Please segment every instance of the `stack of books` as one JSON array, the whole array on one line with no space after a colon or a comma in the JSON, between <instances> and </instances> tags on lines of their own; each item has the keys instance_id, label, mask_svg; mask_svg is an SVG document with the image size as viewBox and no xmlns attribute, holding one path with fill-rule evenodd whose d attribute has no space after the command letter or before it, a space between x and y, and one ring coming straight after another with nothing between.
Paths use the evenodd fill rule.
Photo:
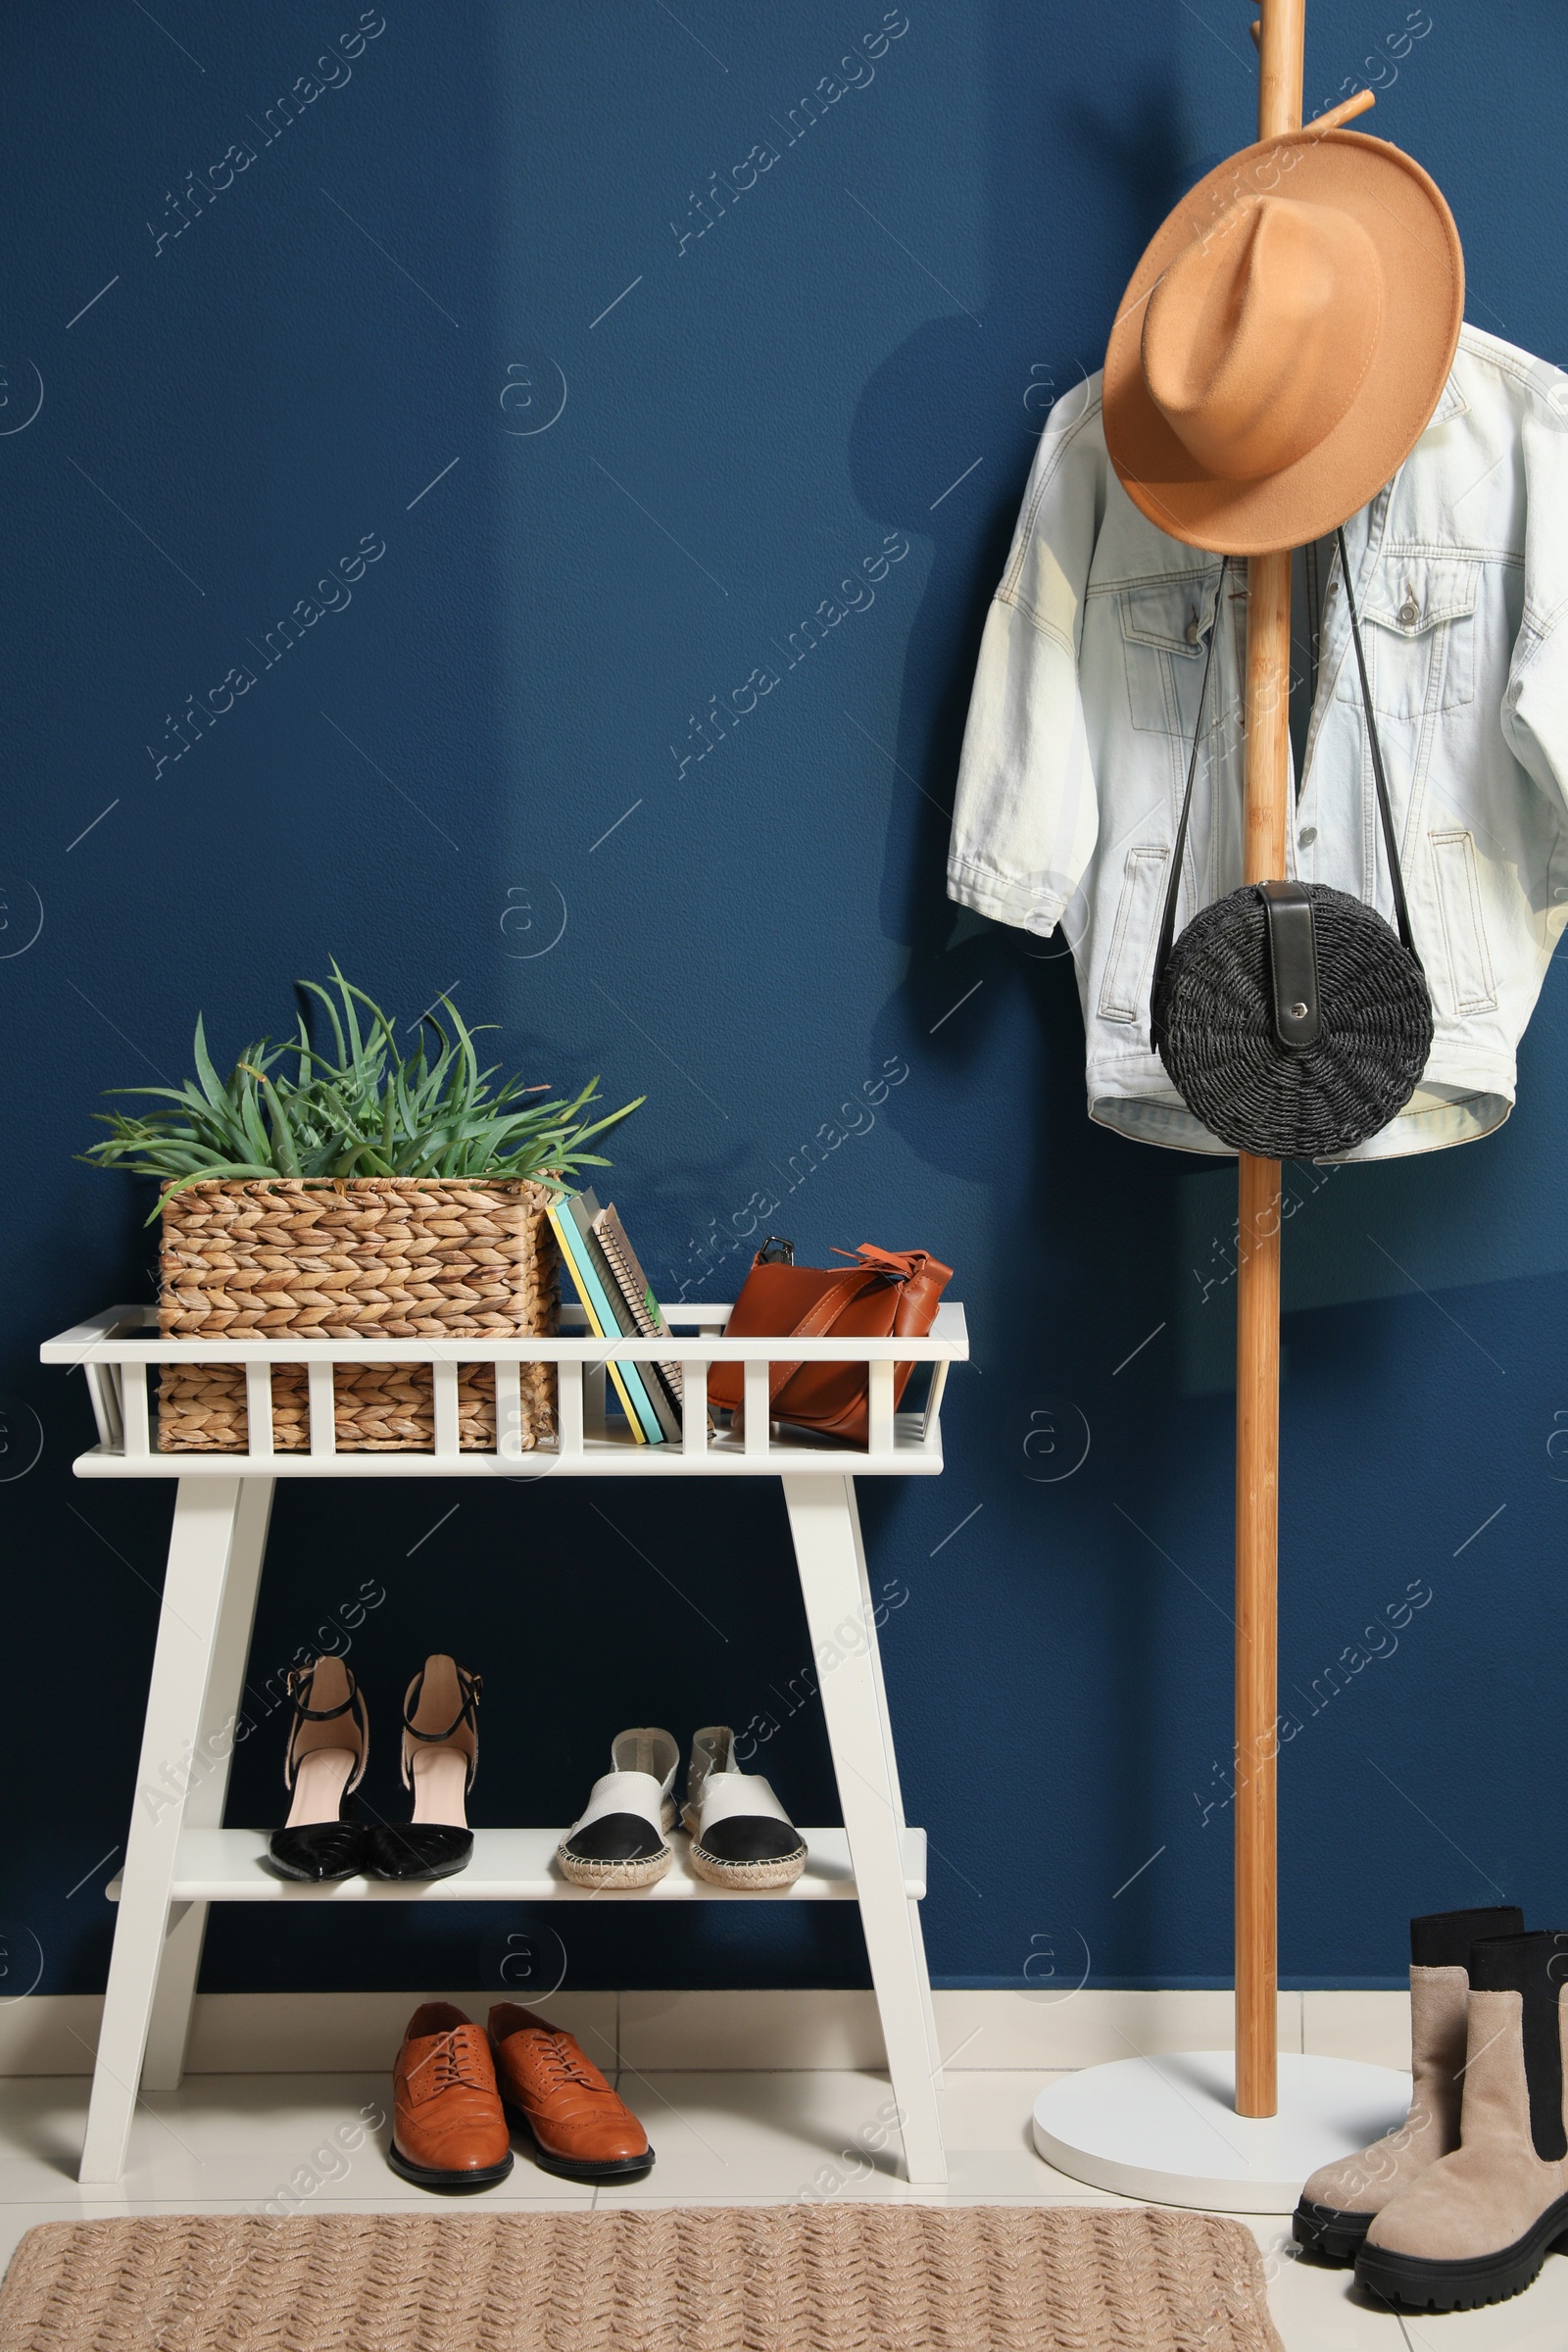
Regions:
<instances>
[{"instance_id":1,"label":"stack of books","mask_svg":"<svg viewBox=\"0 0 1568 2352\"><path fill-rule=\"evenodd\" d=\"M591 1332L601 1338L672 1336L612 1203L603 1209L591 1189L564 1197L547 1211L561 1255L583 1306ZM681 1436L684 1394L681 1366L676 1362L611 1362L608 1371L637 1444L675 1441Z\"/></svg>"}]
</instances>

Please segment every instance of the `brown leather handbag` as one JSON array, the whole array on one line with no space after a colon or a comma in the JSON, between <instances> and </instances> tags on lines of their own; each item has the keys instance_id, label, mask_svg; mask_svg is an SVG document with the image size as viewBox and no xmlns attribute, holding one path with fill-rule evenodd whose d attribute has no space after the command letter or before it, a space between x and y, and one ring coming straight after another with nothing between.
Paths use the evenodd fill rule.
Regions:
<instances>
[{"instance_id":1,"label":"brown leather handbag","mask_svg":"<svg viewBox=\"0 0 1568 2352\"><path fill-rule=\"evenodd\" d=\"M858 1262L838 1270L796 1267L792 1245L770 1238L756 1257L726 1325L725 1337L860 1338L924 1337L933 1325L942 1293L954 1270L924 1251L890 1252L868 1244L858 1246ZM868 1370L865 1363L775 1361L769 1369L769 1415L864 1446L869 1425ZM709 1405L741 1413L744 1400L744 1366L738 1362L711 1365L709 1380ZM895 1407L904 1395L913 1365L895 1364Z\"/></svg>"}]
</instances>

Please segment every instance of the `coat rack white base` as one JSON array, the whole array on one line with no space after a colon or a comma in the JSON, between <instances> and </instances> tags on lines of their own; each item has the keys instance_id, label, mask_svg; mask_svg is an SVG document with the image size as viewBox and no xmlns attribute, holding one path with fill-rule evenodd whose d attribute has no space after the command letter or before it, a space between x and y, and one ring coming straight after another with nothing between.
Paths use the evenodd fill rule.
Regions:
<instances>
[{"instance_id":1,"label":"coat rack white base","mask_svg":"<svg viewBox=\"0 0 1568 2352\"><path fill-rule=\"evenodd\" d=\"M1322 2056L1280 2053L1278 2113L1268 2118L1243 2118L1235 2112L1235 2059L1230 2051L1136 2056L1081 2070L1043 2090L1033 2109L1033 2139L1038 2153L1054 2168L1089 2185L1152 2202L1240 2213L1286 2213L1294 2209L1305 2180L1318 2167L1355 2152L1402 2121L1410 2099L1410 2077L1381 2066Z\"/></svg>"}]
</instances>

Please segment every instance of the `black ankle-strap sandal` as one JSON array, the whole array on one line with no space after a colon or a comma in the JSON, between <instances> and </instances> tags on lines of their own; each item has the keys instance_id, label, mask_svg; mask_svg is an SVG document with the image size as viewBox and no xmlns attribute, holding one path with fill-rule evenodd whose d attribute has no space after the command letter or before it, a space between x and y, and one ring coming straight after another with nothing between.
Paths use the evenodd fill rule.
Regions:
<instances>
[{"instance_id":1,"label":"black ankle-strap sandal","mask_svg":"<svg viewBox=\"0 0 1568 2352\"><path fill-rule=\"evenodd\" d=\"M313 1695L318 1669L324 1663L341 1663L318 1659L311 1667L291 1667L284 1681L294 1715L284 1768L285 1786L291 1790L295 1788L300 1761L298 1743L302 1727L351 1717L358 1736L358 1764L344 1791L345 1798L353 1793L363 1779L368 1752L368 1715L357 1677L345 1664L342 1668L349 1685L348 1695L336 1706L318 1709L307 1705L305 1695Z\"/></svg>"},{"instance_id":2,"label":"black ankle-strap sandal","mask_svg":"<svg viewBox=\"0 0 1568 2352\"><path fill-rule=\"evenodd\" d=\"M405 1734L408 1738L431 1746L445 1745L466 1724L473 1738L473 1746L467 1757L466 1789L471 1788L476 1771L477 1704L483 1690L482 1676L469 1674L454 1660L453 1665L462 1701L458 1712L450 1724L436 1732L420 1731L414 1720L422 1698L426 1671L430 1661L420 1670L406 1699L403 1721ZM404 1785L411 1785L408 1758L405 1750Z\"/></svg>"},{"instance_id":3,"label":"black ankle-strap sandal","mask_svg":"<svg viewBox=\"0 0 1568 2352\"><path fill-rule=\"evenodd\" d=\"M473 1837L466 1818L466 1800L476 1774L477 1713L483 1678L468 1672L447 1653L433 1653L410 1685L405 1699L401 1777L414 1795L412 1820L404 1824L380 1823L371 1834L366 1867L368 1876L403 1882L442 1878L463 1870L472 1856ZM457 1705L450 1720L437 1729L422 1729L417 1721L428 1688L434 1706Z\"/></svg>"},{"instance_id":4,"label":"black ankle-strap sandal","mask_svg":"<svg viewBox=\"0 0 1568 2352\"><path fill-rule=\"evenodd\" d=\"M274 1874L293 1880L318 1883L357 1875L365 1868L369 1831L352 1817L354 1794L364 1778L368 1756L368 1717L356 1676L339 1658L319 1657L309 1666L290 1668L285 1684L293 1712L283 1776L292 1800L287 1822L269 1836L268 1861ZM347 1693L337 1704L312 1706L319 1682L328 1692L341 1680ZM345 1736L335 1740L318 1736L317 1727L344 1721Z\"/></svg>"}]
</instances>

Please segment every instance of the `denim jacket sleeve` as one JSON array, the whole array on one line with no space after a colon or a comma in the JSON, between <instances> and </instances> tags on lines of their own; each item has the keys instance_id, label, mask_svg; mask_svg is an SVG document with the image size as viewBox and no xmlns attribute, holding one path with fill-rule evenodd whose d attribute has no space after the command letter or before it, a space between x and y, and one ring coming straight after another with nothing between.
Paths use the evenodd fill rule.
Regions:
<instances>
[{"instance_id":1,"label":"denim jacket sleeve","mask_svg":"<svg viewBox=\"0 0 1568 2352\"><path fill-rule=\"evenodd\" d=\"M1524 609L1512 655L1502 710L1502 731L1509 750L1560 814L1568 815L1568 544L1561 520L1568 504L1568 380L1550 371L1556 381L1544 391L1534 385L1520 428L1520 454L1526 492Z\"/></svg>"},{"instance_id":2,"label":"denim jacket sleeve","mask_svg":"<svg viewBox=\"0 0 1568 2352\"><path fill-rule=\"evenodd\" d=\"M1042 436L1005 571L986 620L960 763L948 872L949 897L983 914L1044 936L1051 934L1089 867L1098 837L1097 792L1077 673L1085 592L1104 506L1107 467L1098 375L1058 401Z\"/></svg>"}]
</instances>

